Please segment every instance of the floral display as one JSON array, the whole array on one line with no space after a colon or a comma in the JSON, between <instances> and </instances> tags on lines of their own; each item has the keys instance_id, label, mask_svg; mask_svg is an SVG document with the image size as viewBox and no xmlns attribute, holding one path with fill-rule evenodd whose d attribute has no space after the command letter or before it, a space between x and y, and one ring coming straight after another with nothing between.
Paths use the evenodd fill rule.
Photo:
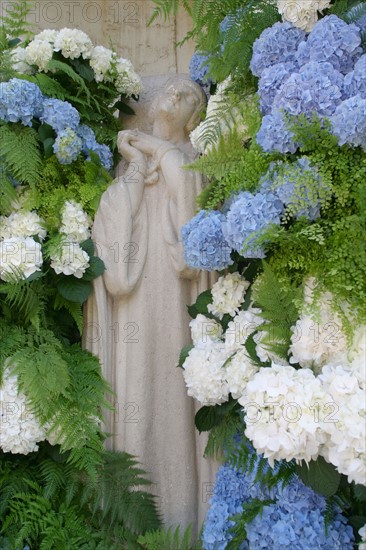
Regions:
<instances>
[{"instance_id":1,"label":"floral display","mask_svg":"<svg viewBox=\"0 0 366 550\"><path fill-rule=\"evenodd\" d=\"M211 289L212 297L212 304L208 304L208 311L216 316L220 319L226 314L233 316L239 312L239 308L243 301L246 291L249 286L249 282L247 281L237 273L230 273L225 276L220 277Z\"/></svg>"},{"instance_id":2,"label":"floral display","mask_svg":"<svg viewBox=\"0 0 366 550\"><path fill-rule=\"evenodd\" d=\"M330 6L332 0L278 0L277 4L279 13L282 15L284 21L289 21L295 26L309 33L313 28L318 19L318 11L324 10Z\"/></svg>"},{"instance_id":3,"label":"floral display","mask_svg":"<svg viewBox=\"0 0 366 550\"><path fill-rule=\"evenodd\" d=\"M338 512L325 530L325 520L326 503L325 499L303 484L299 478L295 476L285 488L279 483L269 490L261 485L256 476L260 463L251 450L249 455L256 459L252 467L247 466L244 471L237 469L229 461L219 468L217 475L215 486L202 537L204 550L225 549L234 536L232 529L235 525L233 518L242 512L243 508L254 501L262 504L261 513L246 525L247 539L241 543L237 542L237 548L244 550L295 548L303 550L327 549L352 550L354 538L351 527L346 524L346 518ZM267 472L271 470L267 466Z\"/></svg>"}]
</instances>

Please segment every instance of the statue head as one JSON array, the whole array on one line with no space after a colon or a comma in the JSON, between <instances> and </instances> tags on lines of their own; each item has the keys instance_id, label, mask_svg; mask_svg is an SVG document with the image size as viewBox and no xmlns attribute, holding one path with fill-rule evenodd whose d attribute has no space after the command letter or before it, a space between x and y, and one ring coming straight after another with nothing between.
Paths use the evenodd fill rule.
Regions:
<instances>
[{"instance_id":1,"label":"statue head","mask_svg":"<svg viewBox=\"0 0 366 550\"><path fill-rule=\"evenodd\" d=\"M186 138L188 138L189 134L200 122L200 115L207 102L206 96L202 88L188 77L175 76L168 81L162 90L157 93L150 107L149 116L150 121L153 125L157 121L161 121L172 126L172 130L175 126L184 127Z\"/></svg>"}]
</instances>

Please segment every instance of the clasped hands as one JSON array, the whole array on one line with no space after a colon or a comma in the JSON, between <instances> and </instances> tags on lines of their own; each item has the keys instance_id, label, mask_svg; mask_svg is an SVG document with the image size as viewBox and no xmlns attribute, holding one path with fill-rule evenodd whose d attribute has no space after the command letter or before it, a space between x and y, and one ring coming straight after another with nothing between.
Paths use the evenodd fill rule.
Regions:
<instances>
[{"instance_id":1,"label":"clasped hands","mask_svg":"<svg viewBox=\"0 0 366 550\"><path fill-rule=\"evenodd\" d=\"M119 132L117 140L118 149L121 155L129 162L146 162L146 156L154 157L160 147L165 144L168 145L168 142L152 135L146 134L137 130L126 130Z\"/></svg>"}]
</instances>

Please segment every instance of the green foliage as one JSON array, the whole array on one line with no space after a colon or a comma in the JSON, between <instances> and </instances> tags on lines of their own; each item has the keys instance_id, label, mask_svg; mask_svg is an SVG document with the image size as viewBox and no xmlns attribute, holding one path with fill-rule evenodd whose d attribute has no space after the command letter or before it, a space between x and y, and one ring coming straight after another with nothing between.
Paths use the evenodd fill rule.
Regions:
<instances>
[{"instance_id":1,"label":"green foliage","mask_svg":"<svg viewBox=\"0 0 366 550\"><path fill-rule=\"evenodd\" d=\"M254 295L255 304L262 309L261 315L264 321L260 328L265 334L261 344L277 355L287 360L289 346L291 343L291 328L296 322L299 316L298 310L295 304L301 299L302 293L302 289L299 287L281 284L280 280L265 261L263 272L254 284Z\"/></svg>"},{"instance_id":2,"label":"green foliage","mask_svg":"<svg viewBox=\"0 0 366 550\"><path fill-rule=\"evenodd\" d=\"M231 531L234 535L233 539L227 544L226 549L229 550L236 550L247 536L246 531L246 525L255 519L258 514L262 515L263 509L267 506L275 503L275 501L270 499L261 500L259 499L253 499L248 503L243 504L243 512L232 517L231 520L236 522Z\"/></svg>"},{"instance_id":3,"label":"green foliage","mask_svg":"<svg viewBox=\"0 0 366 550\"><path fill-rule=\"evenodd\" d=\"M8 37L12 39L16 39L22 36L28 40L32 34L32 26L27 19L27 17L31 11L34 3L30 0L13 0L3 6L2 7L2 13L0 16L0 23Z\"/></svg>"},{"instance_id":4,"label":"green foliage","mask_svg":"<svg viewBox=\"0 0 366 550\"><path fill-rule=\"evenodd\" d=\"M144 477L145 473L139 468L135 459L126 453L103 452L101 456L101 465L94 480L81 473L67 461L67 455L60 452L57 447L51 447L42 442L39 453L26 456L0 454L0 533L4 533L12 550L28 544L33 548L69 550L76 548L97 550L137 549L137 536L159 528L160 522L152 496L141 490L142 486L150 484Z\"/></svg>"},{"instance_id":5,"label":"green foliage","mask_svg":"<svg viewBox=\"0 0 366 550\"><path fill-rule=\"evenodd\" d=\"M143 549L150 550L200 550L202 547L200 543L194 544L192 542L192 533L191 527L188 527L182 534L179 527L174 530L170 527L167 531L161 530L153 532L149 532L138 538L138 542Z\"/></svg>"},{"instance_id":6,"label":"green foliage","mask_svg":"<svg viewBox=\"0 0 366 550\"><path fill-rule=\"evenodd\" d=\"M192 318L196 318L198 314L208 315L208 305L212 303L212 295L211 290L207 290L200 294L197 299L195 304L188 306L188 312Z\"/></svg>"},{"instance_id":7,"label":"green foliage","mask_svg":"<svg viewBox=\"0 0 366 550\"><path fill-rule=\"evenodd\" d=\"M296 472L305 484L311 487L314 491L327 497L334 495L337 491L339 487L341 476L334 466L330 463L326 462L323 457L318 457L316 461L310 461L308 465L304 463L296 467Z\"/></svg>"},{"instance_id":8,"label":"green foliage","mask_svg":"<svg viewBox=\"0 0 366 550\"><path fill-rule=\"evenodd\" d=\"M33 128L25 127L19 124L0 124L0 155L5 169L10 171L13 177L21 183L25 183L31 186L34 186L40 174L42 166L42 161L39 148L39 143L37 134Z\"/></svg>"},{"instance_id":9,"label":"green foliage","mask_svg":"<svg viewBox=\"0 0 366 550\"><path fill-rule=\"evenodd\" d=\"M207 444L203 455L208 458L213 458L216 460L222 460L223 456L223 450L225 449L227 453L233 453L235 449L235 445L234 436L242 431L243 431L243 422L239 414L232 412L228 414L222 415L219 422L214 425L209 432Z\"/></svg>"}]
</instances>

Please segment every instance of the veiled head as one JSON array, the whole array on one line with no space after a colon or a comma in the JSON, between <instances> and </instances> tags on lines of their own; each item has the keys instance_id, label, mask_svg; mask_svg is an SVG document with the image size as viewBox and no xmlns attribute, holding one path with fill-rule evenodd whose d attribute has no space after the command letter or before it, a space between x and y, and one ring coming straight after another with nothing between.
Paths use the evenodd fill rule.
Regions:
<instances>
[{"instance_id":1,"label":"veiled head","mask_svg":"<svg viewBox=\"0 0 366 550\"><path fill-rule=\"evenodd\" d=\"M201 87L190 79L179 76L169 79L164 88L157 93L151 105L149 113L149 120L153 123L159 120L169 123L172 127L184 127L187 138L189 134L200 122L200 115L207 102L206 96Z\"/></svg>"}]
</instances>

